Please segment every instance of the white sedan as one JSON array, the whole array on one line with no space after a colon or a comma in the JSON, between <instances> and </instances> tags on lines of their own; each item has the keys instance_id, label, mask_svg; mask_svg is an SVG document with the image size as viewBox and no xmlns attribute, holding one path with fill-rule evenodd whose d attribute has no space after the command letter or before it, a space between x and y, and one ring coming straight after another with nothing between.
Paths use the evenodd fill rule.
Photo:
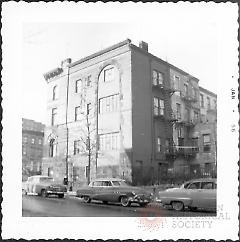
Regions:
<instances>
[{"instance_id":1,"label":"white sedan","mask_svg":"<svg viewBox=\"0 0 240 242\"><path fill-rule=\"evenodd\" d=\"M197 179L186 182L179 188L171 188L164 191L160 191L158 195L157 201L158 201L164 205L170 205L174 210L179 211L184 210L187 206L190 210L194 211L200 208L207 209L216 210L216 190L217 184L215 178L205 178L201 179Z\"/></svg>"}]
</instances>

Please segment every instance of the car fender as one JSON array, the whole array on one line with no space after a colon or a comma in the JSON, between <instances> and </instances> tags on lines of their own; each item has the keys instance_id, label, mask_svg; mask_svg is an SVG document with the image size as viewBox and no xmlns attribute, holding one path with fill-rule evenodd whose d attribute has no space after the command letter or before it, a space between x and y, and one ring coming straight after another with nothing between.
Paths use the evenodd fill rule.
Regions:
<instances>
[{"instance_id":1,"label":"car fender","mask_svg":"<svg viewBox=\"0 0 240 242\"><path fill-rule=\"evenodd\" d=\"M79 191L78 189L76 193L78 197L85 196L86 195L90 197L93 197L93 191L89 189L79 189Z\"/></svg>"},{"instance_id":2,"label":"car fender","mask_svg":"<svg viewBox=\"0 0 240 242\"><path fill-rule=\"evenodd\" d=\"M183 203L185 207L186 206L190 206L192 203L192 199L188 197L162 197L160 198L161 202L162 203L168 205L172 203L174 201L179 201Z\"/></svg>"}]
</instances>

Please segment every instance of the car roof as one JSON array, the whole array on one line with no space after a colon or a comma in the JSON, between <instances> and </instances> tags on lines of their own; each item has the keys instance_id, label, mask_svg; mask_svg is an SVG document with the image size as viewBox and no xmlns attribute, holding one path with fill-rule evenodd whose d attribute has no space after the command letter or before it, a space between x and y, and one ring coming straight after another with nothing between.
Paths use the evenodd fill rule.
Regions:
<instances>
[{"instance_id":1,"label":"car roof","mask_svg":"<svg viewBox=\"0 0 240 242\"><path fill-rule=\"evenodd\" d=\"M189 180L183 183L194 182L209 182L207 181L211 182L209 181L213 182L216 182L218 180L215 178L197 178L199 179L195 179Z\"/></svg>"},{"instance_id":2,"label":"car roof","mask_svg":"<svg viewBox=\"0 0 240 242\"><path fill-rule=\"evenodd\" d=\"M90 182L101 181L125 181L123 179L119 178L96 178L98 179L94 179Z\"/></svg>"}]
</instances>

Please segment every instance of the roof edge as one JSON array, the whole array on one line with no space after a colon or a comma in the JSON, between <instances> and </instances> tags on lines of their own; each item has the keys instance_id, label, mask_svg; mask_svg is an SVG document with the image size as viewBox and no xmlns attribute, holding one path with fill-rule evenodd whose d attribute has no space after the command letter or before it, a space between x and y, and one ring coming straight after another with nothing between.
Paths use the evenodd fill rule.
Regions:
<instances>
[{"instance_id":1,"label":"roof edge","mask_svg":"<svg viewBox=\"0 0 240 242\"><path fill-rule=\"evenodd\" d=\"M70 68L75 66L79 64L89 60L103 54L118 48L131 43L131 40L129 39L127 39L123 41L106 48L102 50L90 55L79 60L70 64L69 65Z\"/></svg>"},{"instance_id":2,"label":"roof edge","mask_svg":"<svg viewBox=\"0 0 240 242\"><path fill-rule=\"evenodd\" d=\"M215 96L213 97L217 97L217 94L216 94L212 92L207 89L203 88L204 87L199 86L199 91L205 92L209 94L210 95Z\"/></svg>"}]
</instances>

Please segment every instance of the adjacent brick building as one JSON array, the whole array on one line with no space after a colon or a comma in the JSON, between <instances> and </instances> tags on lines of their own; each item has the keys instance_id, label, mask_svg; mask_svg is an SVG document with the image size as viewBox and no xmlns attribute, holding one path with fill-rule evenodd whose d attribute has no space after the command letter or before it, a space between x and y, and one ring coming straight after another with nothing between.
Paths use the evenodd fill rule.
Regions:
<instances>
[{"instance_id":1,"label":"adjacent brick building","mask_svg":"<svg viewBox=\"0 0 240 242\"><path fill-rule=\"evenodd\" d=\"M90 173L90 178L107 176L112 177L121 177L134 184L143 184L158 183L173 178L179 173L184 172L181 167L194 162L195 153L199 151L198 144L188 137L191 134L180 130L182 126L186 129L192 128L192 123L199 122L200 115L199 92L198 80L185 72L153 55L148 52L148 44L141 41L139 47L134 45L128 39L115 45L73 63L68 59L62 62L61 67L55 69L44 74L45 79L48 84L47 121L45 132L43 167L43 173L54 176L56 180L62 180L66 176L70 182L86 183ZM188 113L192 117L198 113L193 122L190 117L182 123L179 119L179 110L182 116L184 107L189 109ZM185 154L188 149L195 152L190 161L186 164L186 158ZM178 101L185 104L179 108ZM187 90L184 82L188 84Z\"/></svg>"},{"instance_id":2,"label":"adjacent brick building","mask_svg":"<svg viewBox=\"0 0 240 242\"><path fill-rule=\"evenodd\" d=\"M41 174L42 161L43 153L43 149L44 127L45 127L42 123L27 119L22 119L22 179L25 180L30 176L32 175Z\"/></svg>"}]
</instances>

